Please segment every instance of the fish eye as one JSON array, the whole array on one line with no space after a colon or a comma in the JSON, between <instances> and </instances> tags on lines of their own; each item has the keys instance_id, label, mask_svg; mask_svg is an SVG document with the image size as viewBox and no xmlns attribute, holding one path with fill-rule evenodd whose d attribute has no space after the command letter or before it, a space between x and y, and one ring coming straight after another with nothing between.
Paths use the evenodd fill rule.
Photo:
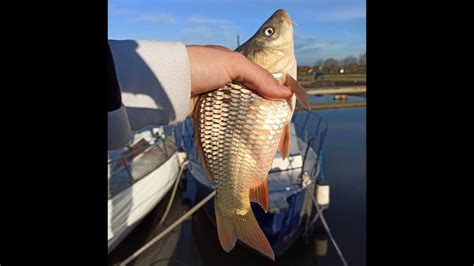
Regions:
<instances>
[{"instance_id":1,"label":"fish eye","mask_svg":"<svg viewBox=\"0 0 474 266\"><path fill-rule=\"evenodd\" d=\"M271 27L266 27L268 28L264 29L264 32L266 36L270 36L274 33L274 29Z\"/></svg>"}]
</instances>

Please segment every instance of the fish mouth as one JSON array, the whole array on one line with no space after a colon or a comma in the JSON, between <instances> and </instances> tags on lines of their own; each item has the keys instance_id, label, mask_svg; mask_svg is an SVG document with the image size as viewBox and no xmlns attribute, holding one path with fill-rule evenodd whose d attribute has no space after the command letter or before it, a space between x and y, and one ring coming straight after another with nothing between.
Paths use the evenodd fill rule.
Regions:
<instances>
[{"instance_id":1,"label":"fish mouth","mask_svg":"<svg viewBox=\"0 0 474 266\"><path fill-rule=\"evenodd\" d=\"M292 23L292 22L288 14L285 10L281 9L279 9L275 12L275 16L276 16L282 19L289 25L293 24Z\"/></svg>"}]
</instances>

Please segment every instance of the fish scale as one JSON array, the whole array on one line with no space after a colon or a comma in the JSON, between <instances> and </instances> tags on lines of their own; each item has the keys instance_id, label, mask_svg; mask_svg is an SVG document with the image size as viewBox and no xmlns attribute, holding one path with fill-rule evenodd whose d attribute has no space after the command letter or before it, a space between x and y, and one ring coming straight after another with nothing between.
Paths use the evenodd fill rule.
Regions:
<instances>
[{"instance_id":1,"label":"fish scale","mask_svg":"<svg viewBox=\"0 0 474 266\"><path fill-rule=\"evenodd\" d=\"M217 191L216 197L218 206L225 215L234 215L247 212L249 203L248 196L250 186L258 176L263 179L270 169L273 158L283 129L283 125L291 119L292 112L286 101L276 101L266 99L240 85L230 84L201 98L199 113L201 118L199 129L203 150L202 154ZM237 200L232 197L226 197L219 191L231 191L243 196Z\"/></svg>"}]
</instances>

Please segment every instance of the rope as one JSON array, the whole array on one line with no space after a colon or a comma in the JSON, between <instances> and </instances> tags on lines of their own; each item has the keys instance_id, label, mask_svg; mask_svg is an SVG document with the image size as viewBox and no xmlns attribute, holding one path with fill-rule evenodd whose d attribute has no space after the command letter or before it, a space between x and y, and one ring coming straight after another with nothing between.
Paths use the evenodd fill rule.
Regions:
<instances>
[{"instance_id":1,"label":"rope","mask_svg":"<svg viewBox=\"0 0 474 266\"><path fill-rule=\"evenodd\" d=\"M180 179L180 177L183 171L187 166L189 162L188 160L181 165L180 171L178 174L174 185L172 194L169 201L166 209L157 227L158 228L162 225L170 211L172 203L173 203L174 199L178 186Z\"/></svg>"},{"instance_id":2,"label":"rope","mask_svg":"<svg viewBox=\"0 0 474 266\"><path fill-rule=\"evenodd\" d=\"M320 215L320 213L318 212L313 219L309 224L311 226L316 222ZM324 205L321 209L321 213L328 207L324 207Z\"/></svg>"},{"instance_id":3,"label":"rope","mask_svg":"<svg viewBox=\"0 0 474 266\"><path fill-rule=\"evenodd\" d=\"M186 213L167 228L153 239L146 244L129 257L126 260L119 264L120 266L124 266L140 255L141 253L147 249L166 235L179 225L186 219L190 216L200 208L211 199L215 196L216 192L215 189L214 191L210 193L207 197L197 204Z\"/></svg>"},{"instance_id":4,"label":"rope","mask_svg":"<svg viewBox=\"0 0 474 266\"><path fill-rule=\"evenodd\" d=\"M331 233L328 225L325 218L318 205L315 198L314 197L313 193L310 193L313 201L317 209L318 213L320 216L322 222L332 242L336 249L342 261L344 266L346 266L348 265L345 259L336 242Z\"/></svg>"}]
</instances>

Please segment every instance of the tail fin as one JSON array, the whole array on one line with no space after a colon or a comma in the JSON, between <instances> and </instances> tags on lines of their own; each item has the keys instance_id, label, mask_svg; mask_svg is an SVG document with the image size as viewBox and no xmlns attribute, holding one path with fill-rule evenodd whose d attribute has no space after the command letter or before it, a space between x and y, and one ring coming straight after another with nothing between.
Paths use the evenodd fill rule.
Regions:
<instances>
[{"instance_id":1,"label":"tail fin","mask_svg":"<svg viewBox=\"0 0 474 266\"><path fill-rule=\"evenodd\" d=\"M234 247L237 239L241 240L242 242L258 251L264 255L270 258L274 261L275 259L274 253L269 243L259 225L253 213L252 209L245 215L232 217L228 217L220 213L219 208L215 207L217 230L218 228L218 234L221 245L226 252L230 252Z\"/></svg>"}]
</instances>

